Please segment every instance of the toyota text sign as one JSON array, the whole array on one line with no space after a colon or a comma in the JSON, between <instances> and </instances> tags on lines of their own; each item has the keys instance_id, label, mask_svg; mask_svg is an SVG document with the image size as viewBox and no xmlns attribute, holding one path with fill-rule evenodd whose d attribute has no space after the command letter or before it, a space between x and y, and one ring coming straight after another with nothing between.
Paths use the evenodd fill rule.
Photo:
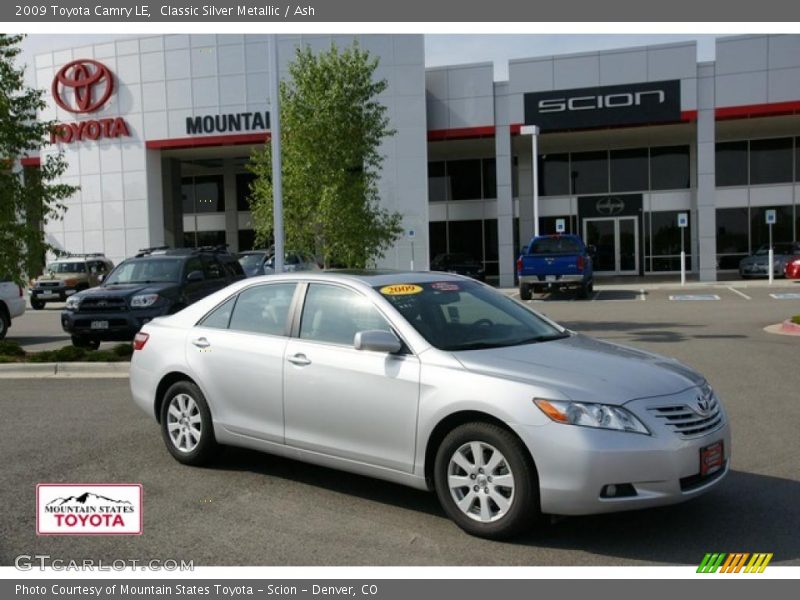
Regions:
<instances>
[{"instance_id":1,"label":"toyota text sign","mask_svg":"<svg viewBox=\"0 0 800 600\"><path fill-rule=\"evenodd\" d=\"M680 91L680 80L620 85L542 92L524 94L525 125L538 125L542 131L624 126L642 124L676 122L681 120Z\"/></svg>"}]
</instances>

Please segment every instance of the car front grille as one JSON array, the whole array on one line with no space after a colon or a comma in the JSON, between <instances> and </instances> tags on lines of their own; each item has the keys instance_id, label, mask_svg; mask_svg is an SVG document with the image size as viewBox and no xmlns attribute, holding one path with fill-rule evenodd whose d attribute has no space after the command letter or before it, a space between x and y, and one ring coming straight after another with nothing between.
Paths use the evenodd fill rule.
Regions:
<instances>
[{"instance_id":1,"label":"car front grille","mask_svg":"<svg viewBox=\"0 0 800 600\"><path fill-rule=\"evenodd\" d=\"M691 438L707 434L719 428L723 422L723 416L719 401L713 393L698 396L697 401L691 406L687 404L654 407L649 409L656 418L663 421L666 426L680 436L686 438ZM698 407L698 402L705 402L705 411Z\"/></svg>"},{"instance_id":2,"label":"car front grille","mask_svg":"<svg viewBox=\"0 0 800 600\"><path fill-rule=\"evenodd\" d=\"M46 282L39 282L36 287L43 288L57 288L62 286L62 282L58 281L50 281Z\"/></svg>"},{"instance_id":3,"label":"car front grille","mask_svg":"<svg viewBox=\"0 0 800 600\"><path fill-rule=\"evenodd\" d=\"M78 312L90 312L94 313L101 312L121 312L126 310L127 306L124 298L116 297L88 297L81 300L79 305Z\"/></svg>"}]
</instances>

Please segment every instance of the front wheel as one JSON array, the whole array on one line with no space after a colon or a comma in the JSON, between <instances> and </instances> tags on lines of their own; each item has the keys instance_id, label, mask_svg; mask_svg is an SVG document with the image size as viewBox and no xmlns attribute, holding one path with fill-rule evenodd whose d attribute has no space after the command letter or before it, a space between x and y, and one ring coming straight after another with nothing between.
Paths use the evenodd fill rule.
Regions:
<instances>
[{"instance_id":1,"label":"front wheel","mask_svg":"<svg viewBox=\"0 0 800 600\"><path fill-rule=\"evenodd\" d=\"M73 335L71 339L73 346L86 349L93 350L97 350L100 345L100 340L95 338Z\"/></svg>"},{"instance_id":2,"label":"front wheel","mask_svg":"<svg viewBox=\"0 0 800 600\"><path fill-rule=\"evenodd\" d=\"M162 435L168 450L175 459L184 464L198 466L208 463L216 452L217 448L210 412L203 394L197 385L189 381L179 381L168 389L161 407L161 423Z\"/></svg>"},{"instance_id":3,"label":"front wheel","mask_svg":"<svg viewBox=\"0 0 800 600\"><path fill-rule=\"evenodd\" d=\"M483 422L462 424L445 437L437 452L434 469L434 485L440 502L447 515L466 532L476 536L492 539L505 539L519 534L530 528L540 518L538 480L535 467L521 442L510 432L496 425Z\"/></svg>"},{"instance_id":4,"label":"front wheel","mask_svg":"<svg viewBox=\"0 0 800 600\"><path fill-rule=\"evenodd\" d=\"M10 318L4 309L0 309L0 341L6 337L8 330L10 326Z\"/></svg>"},{"instance_id":5,"label":"front wheel","mask_svg":"<svg viewBox=\"0 0 800 600\"><path fill-rule=\"evenodd\" d=\"M32 309L37 310L42 310L45 306L45 302L37 299L31 298L30 302L31 304Z\"/></svg>"},{"instance_id":6,"label":"front wheel","mask_svg":"<svg viewBox=\"0 0 800 600\"><path fill-rule=\"evenodd\" d=\"M527 284L520 283L519 288L519 292L521 300L527 301L532 299L531 285Z\"/></svg>"}]
</instances>

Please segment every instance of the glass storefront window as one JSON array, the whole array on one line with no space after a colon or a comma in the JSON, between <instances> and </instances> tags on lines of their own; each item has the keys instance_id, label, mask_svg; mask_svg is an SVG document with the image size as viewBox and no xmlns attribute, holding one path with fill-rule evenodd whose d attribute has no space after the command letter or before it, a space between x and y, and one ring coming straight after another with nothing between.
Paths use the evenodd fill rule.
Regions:
<instances>
[{"instance_id":1,"label":"glass storefront window","mask_svg":"<svg viewBox=\"0 0 800 600\"><path fill-rule=\"evenodd\" d=\"M576 232L576 217L568 215L559 215L561 216L547 217L539 217L539 230L541 235L549 235L556 234L556 223L557 219L564 219L565 223L565 233L569 234Z\"/></svg>"},{"instance_id":2,"label":"glass storefront window","mask_svg":"<svg viewBox=\"0 0 800 600\"><path fill-rule=\"evenodd\" d=\"M574 153L571 156L571 171L570 176L572 184L572 193L577 195L588 194L607 193L609 189L608 172L608 160L606 151Z\"/></svg>"},{"instance_id":3,"label":"glass storefront window","mask_svg":"<svg viewBox=\"0 0 800 600\"><path fill-rule=\"evenodd\" d=\"M239 211L249 211L250 209L249 199L250 193L250 185L257 177L251 173L240 173L236 175L236 187L237 209Z\"/></svg>"},{"instance_id":4,"label":"glass storefront window","mask_svg":"<svg viewBox=\"0 0 800 600\"><path fill-rule=\"evenodd\" d=\"M621 192L644 191L649 189L648 174L648 152L646 148L639 149L613 150L610 153L610 164L611 192Z\"/></svg>"},{"instance_id":5,"label":"glass storefront window","mask_svg":"<svg viewBox=\"0 0 800 600\"><path fill-rule=\"evenodd\" d=\"M253 250L255 246L255 232L252 230L238 230L238 248L240 252L249 250Z\"/></svg>"},{"instance_id":6,"label":"glass storefront window","mask_svg":"<svg viewBox=\"0 0 800 600\"><path fill-rule=\"evenodd\" d=\"M751 252L755 252L760 246L765 245L769 243L769 227L766 223L766 216L765 211L771 209L776 210L776 222L773 226L773 243L786 242L790 242L794 241L794 228L793 226L794 214L793 206L789 205L787 206L759 207L752 207L750 210Z\"/></svg>"},{"instance_id":7,"label":"glass storefront window","mask_svg":"<svg viewBox=\"0 0 800 600\"><path fill-rule=\"evenodd\" d=\"M650 149L650 189L657 190L690 189L690 155L689 146L670 146L668 147L654 147Z\"/></svg>"},{"instance_id":8,"label":"glass storefront window","mask_svg":"<svg viewBox=\"0 0 800 600\"><path fill-rule=\"evenodd\" d=\"M428 188L429 202L443 201L447 200L447 189L445 173L445 165L444 161L428 162Z\"/></svg>"},{"instance_id":9,"label":"glass storefront window","mask_svg":"<svg viewBox=\"0 0 800 600\"><path fill-rule=\"evenodd\" d=\"M497 198L496 167L496 162L494 158L489 159L482 159L482 174L483 198L488 199Z\"/></svg>"},{"instance_id":10,"label":"glass storefront window","mask_svg":"<svg viewBox=\"0 0 800 600\"><path fill-rule=\"evenodd\" d=\"M737 269L740 259L749 254L749 231L748 208L729 208L716 210L717 244L717 256L718 268L722 270L729 269Z\"/></svg>"},{"instance_id":11,"label":"glass storefront window","mask_svg":"<svg viewBox=\"0 0 800 600\"><path fill-rule=\"evenodd\" d=\"M447 179L450 189L450 200L461 200L482 199L482 186L481 159L466 159L462 160L446 161L446 169Z\"/></svg>"},{"instance_id":12,"label":"glass storefront window","mask_svg":"<svg viewBox=\"0 0 800 600\"><path fill-rule=\"evenodd\" d=\"M429 233L430 255L431 260L435 257L441 254L445 254L447 251L447 223L443 221L429 222Z\"/></svg>"},{"instance_id":13,"label":"glass storefront window","mask_svg":"<svg viewBox=\"0 0 800 600\"><path fill-rule=\"evenodd\" d=\"M569 156L566 152L559 154L544 154L539 156L538 172L539 182L539 194L543 196L550 196L569 195L570 184L569 165Z\"/></svg>"},{"instance_id":14,"label":"glass storefront window","mask_svg":"<svg viewBox=\"0 0 800 600\"><path fill-rule=\"evenodd\" d=\"M186 177L181 180L181 189L184 214L205 213L224 212L225 208L222 176L202 176L200 177Z\"/></svg>"},{"instance_id":15,"label":"glass storefront window","mask_svg":"<svg viewBox=\"0 0 800 600\"><path fill-rule=\"evenodd\" d=\"M645 259L649 270L654 272L665 271L680 271L681 236L683 236L683 248L687 256L686 267L689 271L692 265L690 232L691 224L691 213L687 211L661 211L649 213L645 224L647 236L645 249L649 256ZM686 212L689 219L688 227L683 228L678 227L678 214Z\"/></svg>"},{"instance_id":16,"label":"glass storefront window","mask_svg":"<svg viewBox=\"0 0 800 600\"><path fill-rule=\"evenodd\" d=\"M750 145L750 185L759 184L782 183L793 181L793 138L777 138L773 139L751 140Z\"/></svg>"},{"instance_id":17,"label":"glass storefront window","mask_svg":"<svg viewBox=\"0 0 800 600\"><path fill-rule=\"evenodd\" d=\"M748 159L747 157L748 141L738 141L736 142L726 142L716 144L715 157L716 185L719 187L726 186L747 185L748 181Z\"/></svg>"},{"instance_id":18,"label":"glass storefront window","mask_svg":"<svg viewBox=\"0 0 800 600\"><path fill-rule=\"evenodd\" d=\"M183 247L221 246L226 244L226 231L203 231L195 232L189 231L184 233L184 240Z\"/></svg>"}]
</instances>

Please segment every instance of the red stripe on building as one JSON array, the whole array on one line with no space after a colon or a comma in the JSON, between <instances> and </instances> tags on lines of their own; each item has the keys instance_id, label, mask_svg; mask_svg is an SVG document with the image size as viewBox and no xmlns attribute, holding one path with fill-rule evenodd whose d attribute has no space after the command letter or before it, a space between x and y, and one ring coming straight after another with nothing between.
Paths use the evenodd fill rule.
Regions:
<instances>
[{"instance_id":1,"label":"red stripe on building","mask_svg":"<svg viewBox=\"0 0 800 600\"><path fill-rule=\"evenodd\" d=\"M753 117L791 115L800 113L800 101L791 101L789 102L769 103L737 106L725 107L719 107L715 109L715 117L719 120L749 118Z\"/></svg>"},{"instance_id":2,"label":"red stripe on building","mask_svg":"<svg viewBox=\"0 0 800 600\"><path fill-rule=\"evenodd\" d=\"M171 139L151 140L146 142L147 149L181 149L212 146L224 146L235 145L256 144L263 143L270 139L270 133L251 133L249 134L223 135L212 136L192 137Z\"/></svg>"},{"instance_id":3,"label":"red stripe on building","mask_svg":"<svg viewBox=\"0 0 800 600\"><path fill-rule=\"evenodd\" d=\"M487 126L462 128L431 130L427 132L428 141L437 141L484 138L489 137L494 137L495 133L495 127L491 125Z\"/></svg>"},{"instance_id":4,"label":"red stripe on building","mask_svg":"<svg viewBox=\"0 0 800 600\"><path fill-rule=\"evenodd\" d=\"M40 157L26 157L21 159L20 160L20 164L24 167L34 167L39 168L41 164L41 160Z\"/></svg>"}]
</instances>

